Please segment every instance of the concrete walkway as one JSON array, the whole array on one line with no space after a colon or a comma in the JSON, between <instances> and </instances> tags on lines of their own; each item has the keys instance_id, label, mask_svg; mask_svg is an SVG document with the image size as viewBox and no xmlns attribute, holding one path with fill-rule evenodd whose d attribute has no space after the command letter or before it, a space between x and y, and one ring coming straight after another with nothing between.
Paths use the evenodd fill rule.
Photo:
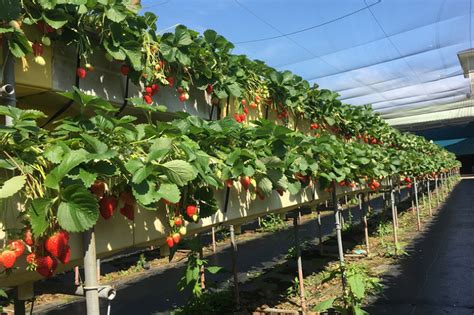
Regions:
<instances>
[{"instance_id":1,"label":"concrete walkway","mask_svg":"<svg viewBox=\"0 0 474 315\"><path fill-rule=\"evenodd\" d=\"M474 179L463 179L457 186L446 203L430 226L426 226L424 235L408 248L409 256L402 260L399 265L386 276L384 282L386 286L384 292L385 297L375 301L373 305L367 309L370 314L402 314L407 315L414 314L418 315L455 314L474 314L474 193Z\"/></svg>"}]
</instances>

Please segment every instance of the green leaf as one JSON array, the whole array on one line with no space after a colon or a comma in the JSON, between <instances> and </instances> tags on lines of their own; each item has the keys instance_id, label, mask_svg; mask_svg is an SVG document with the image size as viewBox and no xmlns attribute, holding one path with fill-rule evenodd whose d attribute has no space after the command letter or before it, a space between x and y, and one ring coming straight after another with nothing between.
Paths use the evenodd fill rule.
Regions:
<instances>
[{"instance_id":1,"label":"green leaf","mask_svg":"<svg viewBox=\"0 0 474 315\"><path fill-rule=\"evenodd\" d=\"M351 290L354 295L355 296L360 299L364 298L365 294L365 284L363 276L360 274L355 274L347 278L347 280L348 284Z\"/></svg>"},{"instance_id":2,"label":"green leaf","mask_svg":"<svg viewBox=\"0 0 474 315\"><path fill-rule=\"evenodd\" d=\"M180 201L181 195L179 188L175 184L167 183L161 183L158 192L162 197L160 198L164 198L167 200L172 203L176 203Z\"/></svg>"},{"instance_id":3,"label":"green leaf","mask_svg":"<svg viewBox=\"0 0 474 315\"><path fill-rule=\"evenodd\" d=\"M118 5L116 5L107 10L106 14L107 18L113 21L114 22L118 23L124 20L126 17L127 16L123 7Z\"/></svg>"},{"instance_id":4,"label":"green leaf","mask_svg":"<svg viewBox=\"0 0 474 315\"><path fill-rule=\"evenodd\" d=\"M92 147L95 152L95 153L102 154L106 152L108 148L106 144L100 141L100 140L93 136L86 134L82 134L81 137Z\"/></svg>"},{"instance_id":5,"label":"green leaf","mask_svg":"<svg viewBox=\"0 0 474 315\"><path fill-rule=\"evenodd\" d=\"M197 174L196 169L192 165L185 161L181 160L173 160L160 165L160 167L165 175L169 178L168 179L179 186L184 186L190 181L196 178Z\"/></svg>"},{"instance_id":6,"label":"green leaf","mask_svg":"<svg viewBox=\"0 0 474 315\"><path fill-rule=\"evenodd\" d=\"M28 208L27 213L30 218L31 225L33 234L37 237L42 235L46 230L49 224L49 223L46 219L46 215L52 203L51 199L40 198L33 200Z\"/></svg>"},{"instance_id":7,"label":"green leaf","mask_svg":"<svg viewBox=\"0 0 474 315\"><path fill-rule=\"evenodd\" d=\"M62 146L58 145L52 145L54 146L49 146L45 149L44 154L45 157L51 162L55 164L56 164L60 163L64 153L64 150Z\"/></svg>"},{"instance_id":8,"label":"green leaf","mask_svg":"<svg viewBox=\"0 0 474 315\"><path fill-rule=\"evenodd\" d=\"M150 148L150 152L148 155L147 161L151 161L160 159L166 155L171 149L172 140L168 138L159 138L154 141Z\"/></svg>"},{"instance_id":9,"label":"green leaf","mask_svg":"<svg viewBox=\"0 0 474 315\"><path fill-rule=\"evenodd\" d=\"M333 304L335 300L335 298L331 298L331 299L326 300L319 303L315 306L313 307L313 311L318 312L327 310L332 307Z\"/></svg>"},{"instance_id":10,"label":"green leaf","mask_svg":"<svg viewBox=\"0 0 474 315\"><path fill-rule=\"evenodd\" d=\"M263 194L268 195L271 193L273 187L272 183L268 177L263 177L257 182L257 186L258 188Z\"/></svg>"},{"instance_id":11,"label":"green leaf","mask_svg":"<svg viewBox=\"0 0 474 315\"><path fill-rule=\"evenodd\" d=\"M214 274L215 274L221 270L222 270L222 267L216 266L210 266L206 268L209 273Z\"/></svg>"},{"instance_id":12,"label":"green leaf","mask_svg":"<svg viewBox=\"0 0 474 315\"><path fill-rule=\"evenodd\" d=\"M178 26L175 31L175 45L178 47L190 45L193 42L190 34L188 30L183 26Z\"/></svg>"},{"instance_id":13,"label":"green leaf","mask_svg":"<svg viewBox=\"0 0 474 315\"><path fill-rule=\"evenodd\" d=\"M19 175L11 178L4 182L3 185L0 189L0 199L5 198L11 197L23 188L26 182L26 176L24 175Z\"/></svg>"},{"instance_id":14,"label":"green leaf","mask_svg":"<svg viewBox=\"0 0 474 315\"><path fill-rule=\"evenodd\" d=\"M47 175L44 183L46 187L58 190L60 181L74 168L80 164L88 160L88 152L82 149L77 150L73 150L66 153L63 158L60 164L55 168Z\"/></svg>"},{"instance_id":15,"label":"green leaf","mask_svg":"<svg viewBox=\"0 0 474 315\"><path fill-rule=\"evenodd\" d=\"M46 11L43 13L43 17L47 24L48 24L55 29L58 29L64 26L68 21L68 15L62 10L49 10L51 11Z\"/></svg>"},{"instance_id":16,"label":"green leaf","mask_svg":"<svg viewBox=\"0 0 474 315\"><path fill-rule=\"evenodd\" d=\"M97 199L82 185L72 185L63 190L61 196L62 202L59 204L57 216L59 225L66 230L72 232L81 232L89 229L93 227L97 221L99 216Z\"/></svg>"}]
</instances>

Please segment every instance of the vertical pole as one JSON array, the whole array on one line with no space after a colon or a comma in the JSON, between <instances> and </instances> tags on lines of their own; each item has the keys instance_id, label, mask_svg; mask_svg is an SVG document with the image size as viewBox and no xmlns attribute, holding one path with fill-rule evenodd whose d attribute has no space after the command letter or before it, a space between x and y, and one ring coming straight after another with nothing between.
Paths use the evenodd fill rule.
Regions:
<instances>
[{"instance_id":1,"label":"vertical pole","mask_svg":"<svg viewBox=\"0 0 474 315\"><path fill-rule=\"evenodd\" d=\"M365 193L363 194L362 195L362 218L364 226L365 241L367 256L370 252L369 235L368 230L367 215L368 207L367 198L367 194ZM360 200L360 196L359 194L359 198Z\"/></svg>"},{"instance_id":2,"label":"vertical pole","mask_svg":"<svg viewBox=\"0 0 474 315\"><path fill-rule=\"evenodd\" d=\"M323 255L323 248L322 231L321 213L319 207L317 207L317 221L318 229L319 245L320 255Z\"/></svg>"},{"instance_id":3,"label":"vertical pole","mask_svg":"<svg viewBox=\"0 0 474 315\"><path fill-rule=\"evenodd\" d=\"M300 299L302 311L303 314L305 314L307 310L306 309L305 293L303 271L302 266L301 251L299 239L299 214L295 214L293 221L295 239L295 243L297 260L298 277L299 283Z\"/></svg>"},{"instance_id":4,"label":"vertical pole","mask_svg":"<svg viewBox=\"0 0 474 315\"><path fill-rule=\"evenodd\" d=\"M414 187L415 201L417 220L417 230L420 231L421 231L421 226L420 215L418 197L418 185L417 180L418 179L414 178Z\"/></svg>"},{"instance_id":5,"label":"vertical pole","mask_svg":"<svg viewBox=\"0 0 474 315\"><path fill-rule=\"evenodd\" d=\"M14 308L14 314L23 315L25 315L26 314L25 301L20 299L18 295L19 287L16 287L15 289Z\"/></svg>"},{"instance_id":6,"label":"vertical pole","mask_svg":"<svg viewBox=\"0 0 474 315\"><path fill-rule=\"evenodd\" d=\"M91 229L83 233L84 259L84 270L85 280L84 287L86 302L87 315L99 315L99 302L98 291L96 255L95 232Z\"/></svg>"},{"instance_id":7,"label":"vertical pole","mask_svg":"<svg viewBox=\"0 0 474 315\"><path fill-rule=\"evenodd\" d=\"M101 260L99 259L96 260L97 268L97 277L98 283L100 282L101 274Z\"/></svg>"},{"instance_id":8,"label":"vertical pole","mask_svg":"<svg viewBox=\"0 0 474 315\"><path fill-rule=\"evenodd\" d=\"M432 207L431 202L432 204L431 193L430 184L430 180L428 177L427 182L427 191L428 203L429 215L432 216Z\"/></svg>"},{"instance_id":9,"label":"vertical pole","mask_svg":"<svg viewBox=\"0 0 474 315\"><path fill-rule=\"evenodd\" d=\"M336 236L337 236L338 251L341 273L343 292L345 292L346 283L344 267L344 256L342 238L340 218L340 207L337 196L337 187L335 182L333 183L332 200L334 209L335 219Z\"/></svg>"},{"instance_id":10,"label":"vertical pole","mask_svg":"<svg viewBox=\"0 0 474 315\"><path fill-rule=\"evenodd\" d=\"M234 284L234 296L236 305L239 310L240 308L240 298L238 281L237 268L237 245L235 239L234 226L230 224L231 249L232 247L232 268Z\"/></svg>"},{"instance_id":11,"label":"vertical pole","mask_svg":"<svg viewBox=\"0 0 474 315\"><path fill-rule=\"evenodd\" d=\"M394 188L392 182L391 184L391 190L390 195L391 203L392 217L393 231L393 235L395 250L395 255L399 254L398 253L398 237L397 233L398 233L397 229L396 220L396 214L395 201Z\"/></svg>"},{"instance_id":12,"label":"vertical pole","mask_svg":"<svg viewBox=\"0 0 474 315\"><path fill-rule=\"evenodd\" d=\"M203 291L206 287L205 282L205 267L203 264L200 269L200 280L201 288ZM204 259L203 251L202 238L202 234L200 234L198 235L199 245L199 259L202 260Z\"/></svg>"},{"instance_id":13,"label":"vertical pole","mask_svg":"<svg viewBox=\"0 0 474 315\"><path fill-rule=\"evenodd\" d=\"M436 205L438 208L439 204L439 192L438 181L438 177L436 174L435 179L435 191Z\"/></svg>"},{"instance_id":14,"label":"vertical pole","mask_svg":"<svg viewBox=\"0 0 474 315\"><path fill-rule=\"evenodd\" d=\"M216 244L215 231L215 227L212 227L211 231L212 241L212 247L213 253L216 253Z\"/></svg>"}]
</instances>

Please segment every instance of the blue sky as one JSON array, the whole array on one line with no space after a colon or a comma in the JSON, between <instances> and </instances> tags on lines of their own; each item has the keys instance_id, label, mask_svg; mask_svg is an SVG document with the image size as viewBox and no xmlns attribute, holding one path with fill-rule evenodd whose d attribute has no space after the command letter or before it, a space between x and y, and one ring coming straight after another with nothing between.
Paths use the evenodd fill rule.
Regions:
<instances>
[{"instance_id":1,"label":"blue sky","mask_svg":"<svg viewBox=\"0 0 474 315\"><path fill-rule=\"evenodd\" d=\"M142 7L158 15L158 30L165 30L177 24L182 24L201 32L207 29L214 29L236 45L234 53L247 55L253 59L259 59L280 70L290 70L311 82L316 82L322 87L338 91L344 101L355 105L369 103L382 112L447 103L463 99L469 90L468 82L463 77L456 53L470 47L472 40L472 0L269 0L143 0Z\"/></svg>"}]
</instances>

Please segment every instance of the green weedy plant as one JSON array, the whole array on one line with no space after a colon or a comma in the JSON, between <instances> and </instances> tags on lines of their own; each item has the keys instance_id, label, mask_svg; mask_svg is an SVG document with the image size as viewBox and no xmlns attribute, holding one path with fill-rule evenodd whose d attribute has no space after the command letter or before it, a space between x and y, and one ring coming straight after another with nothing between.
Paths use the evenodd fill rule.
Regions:
<instances>
[{"instance_id":1,"label":"green weedy plant","mask_svg":"<svg viewBox=\"0 0 474 315\"><path fill-rule=\"evenodd\" d=\"M220 271L223 268L216 266L208 266L207 260L199 258L199 253L201 250L201 244L199 239L195 238L187 243L191 250L191 251L188 255L188 259L186 269L184 274L179 281L177 285L180 292L187 291L191 294L184 308L185 310L190 309L198 310L206 305L205 301L202 297L205 292L201 286L201 278L202 272L214 274Z\"/></svg>"},{"instance_id":2,"label":"green weedy plant","mask_svg":"<svg viewBox=\"0 0 474 315\"><path fill-rule=\"evenodd\" d=\"M285 221L282 218L279 214L270 214L261 218L260 222L261 228L262 231L267 232L274 232L282 229L286 227Z\"/></svg>"},{"instance_id":3,"label":"green weedy plant","mask_svg":"<svg viewBox=\"0 0 474 315\"><path fill-rule=\"evenodd\" d=\"M381 292L383 288L378 278L370 276L367 269L363 264L352 263L344 265L344 273L346 281L346 288L342 295L337 297L326 300L321 302L313 308L313 311L324 311L332 308L344 314L364 315L362 314L369 314L361 308L368 294L376 294ZM340 265L333 265L324 274L326 277L321 282L326 282L336 278L341 278L342 272Z\"/></svg>"}]
</instances>

